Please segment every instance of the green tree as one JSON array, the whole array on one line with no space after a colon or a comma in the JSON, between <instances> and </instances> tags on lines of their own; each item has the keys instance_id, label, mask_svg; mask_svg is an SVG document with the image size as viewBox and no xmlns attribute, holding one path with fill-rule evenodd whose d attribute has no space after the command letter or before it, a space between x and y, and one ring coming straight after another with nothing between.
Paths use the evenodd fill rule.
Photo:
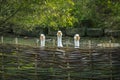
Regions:
<instances>
[{"instance_id":1,"label":"green tree","mask_svg":"<svg viewBox=\"0 0 120 80\"><path fill-rule=\"evenodd\" d=\"M0 0L0 29L1 31L5 31L15 28L13 29L18 29L31 31L38 27L45 28L50 28L57 29L71 27L77 26L84 27L84 26L91 27L99 27L106 28L119 29L120 23L119 24L120 18L120 1L118 0Z\"/></svg>"},{"instance_id":2,"label":"green tree","mask_svg":"<svg viewBox=\"0 0 120 80\"><path fill-rule=\"evenodd\" d=\"M93 3L93 7L92 9L94 10L92 11L93 17L92 18L95 23L96 21L95 25L96 23L96 27L108 28L113 29L120 29L119 27L120 25L119 20L120 22L120 1L118 0L113 1L115 0L95 0L91 2Z\"/></svg>"},{"instance_id":3,"label":"green tree","mask_svg":"<svg viewBox=\"0 0 120 80\"><path fill-rule=\"evenodd\" d=\"M14 15L18 12L19 12L19 11L22 6L19 0L0 0L0 32L3 32L1 33L8 31L8 29L12 29L7 25L10 25L9 22L10 19L13 18ZM19 1L19 5L18 3Z\"/></svg>"},{"instance_id":4,"label":"green tree","mask_svg":"<svg viewBox=\"0 0 120 80\"><path fill-rule=\"evenodd\" d=\"M24 1L23 3L25 4L23 5L21 11L20 11L14 16L15 17L11 19L11 22L14 22L15 24L22 25L23 27L23 28L31 30L37 25L39 25L43 27L50 27L56 29L58 29L62 27L68 27L73 26L74 22L78 21L77 20L72 14L71 16L71 12L74 6L74 2L71 0L58 0L60 1L56 0L50 0L42 1L36 0L35 2L31 1L29 3Z\"/></svg>"}]
</instances>

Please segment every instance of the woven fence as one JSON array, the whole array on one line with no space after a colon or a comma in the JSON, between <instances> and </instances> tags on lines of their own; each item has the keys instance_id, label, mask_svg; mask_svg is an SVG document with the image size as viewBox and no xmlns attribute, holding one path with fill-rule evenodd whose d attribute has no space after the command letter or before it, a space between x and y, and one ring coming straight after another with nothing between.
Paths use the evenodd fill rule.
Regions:
<instances>
[{"instance_id":1,"label":"woven fence","mask_svg":"<svg viewBox=\"0 0 120 80\"><path fill-rule=\"evenodd\" d=\"M113 48L91 49L83 49L65 48L60 48L62 49L54 48L48 48L42 49L35 47L25 46L17 45L5 44L1 44L0 49L0 80L120 80L120 58L119 60L120 55L120 53L119 55L120 49L118 48Z\"/></svg>"}]
</instances>

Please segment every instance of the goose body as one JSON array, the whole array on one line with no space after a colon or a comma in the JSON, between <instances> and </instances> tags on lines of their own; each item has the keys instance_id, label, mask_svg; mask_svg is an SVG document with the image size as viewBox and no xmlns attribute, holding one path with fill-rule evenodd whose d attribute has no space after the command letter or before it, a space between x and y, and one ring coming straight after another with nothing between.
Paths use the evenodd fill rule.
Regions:
<instances>
[{"instance_id":1,"label":"goose body","mask_svg":"<svg viewBox=\"0 0 120 80\"><path fill-rule=\"evenodd\" d=\"M63 32L59 31L57 33L57 47L63 47L62 42L62 33Z\"/></svg>"},{"instance_id":2,"label":"goose body","mask_svg":"<svg viewBox=\"0 0 120 80\"><path fill-rule=\"evenodd\" d=\"M40 44L41 42L40 47L45 47L45 36L46 35L42 34L40 36Z\"/></svg>"},{"instance_id":3,"label":"goose body","mask_svg":"<svg viewBox=\"0 0 120 80\"><path fill-rule=\"evenodd\" d=\"M74 48L79 48L79 42L80 38L79 34L75 34L74 39Z\"/></svg>"}]
</instances>

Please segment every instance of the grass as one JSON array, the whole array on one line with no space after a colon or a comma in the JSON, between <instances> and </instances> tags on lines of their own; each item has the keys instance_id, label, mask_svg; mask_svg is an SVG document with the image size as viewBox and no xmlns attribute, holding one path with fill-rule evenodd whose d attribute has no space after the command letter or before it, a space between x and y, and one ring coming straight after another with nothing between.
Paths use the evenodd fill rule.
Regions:
<instances>
[{"instance_id":1,"label":"grass","mask_svg":"<svg viewBox=\"0 0 120 80\"><path fill-rule=\"evenodd\" d=\"M18 44L27 45L36 46L36 39L38 38L28 38L18 37ZM4 37L3 39L3 43L16 44L15 41L15 37ZM2 42L2 41L1 40L1 42Z\"/></svg>"},{"instance_id":2,"label":"grass","mask_svg":"<svg viewBox=\"0 0 120 80\"><path fill-rule=\"evenodd\" d=\"M120 38L112 38L112 39L109 37L99 37L97 38L93 37L95 38L87 37L81 37L80 42L80 44L84 44L88 43L89 40L91 40L93 44L95 44L103 42L109 42L111 40L113 42L115 42L120 43ZM36 41L40 39L37 37L18 37L18 44L25 45L35 46L39 46L40 44L41 43ZM54 48L57 44L56 40L57 42L57 38L53 36L46 36L46 47L50 47L54 46ZM73 37L63 37L63 46L67 46L72 47L74 46L74 42ZM3 37L3 43L16 44L15 41L15 36L13 37L14 36L10 37L12 36L7 36ZM2 43L2 40L0 40L0 43Z\"/></svg>"}]
</instances>

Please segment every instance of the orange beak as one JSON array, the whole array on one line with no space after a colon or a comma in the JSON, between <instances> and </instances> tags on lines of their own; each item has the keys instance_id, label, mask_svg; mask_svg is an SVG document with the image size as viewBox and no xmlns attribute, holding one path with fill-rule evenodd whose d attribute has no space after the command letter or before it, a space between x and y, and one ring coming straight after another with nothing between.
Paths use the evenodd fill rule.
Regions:
<instances>
[{"instance_id":1,"label":"orange beak","mask_svg":"<svg viewBox=\"0 0 120 80\"><path fill-rule=\"evenodd\" d=\"M58 32L57 35L59 36L63 33L60 32Z\"/></svg>"},{"instance_id":2,"label":"orange beak","mask_svg":"<svg viewBox=\"0 0 120 80\"><path fill-rule=\"evenodd\" d=\"M40 36L40 40L43 40L45 38L42 36Z\"/></svg>"},{"instance_id":3,"label":"orange beak","mask_svg":"<svg viewBox=\"0 0 120 80\"><path fill-rule=\"evenodd\" d=\"M76 36L76 40L80 40L80 37L78 36Z\"/></svg>"}]
</instances>

